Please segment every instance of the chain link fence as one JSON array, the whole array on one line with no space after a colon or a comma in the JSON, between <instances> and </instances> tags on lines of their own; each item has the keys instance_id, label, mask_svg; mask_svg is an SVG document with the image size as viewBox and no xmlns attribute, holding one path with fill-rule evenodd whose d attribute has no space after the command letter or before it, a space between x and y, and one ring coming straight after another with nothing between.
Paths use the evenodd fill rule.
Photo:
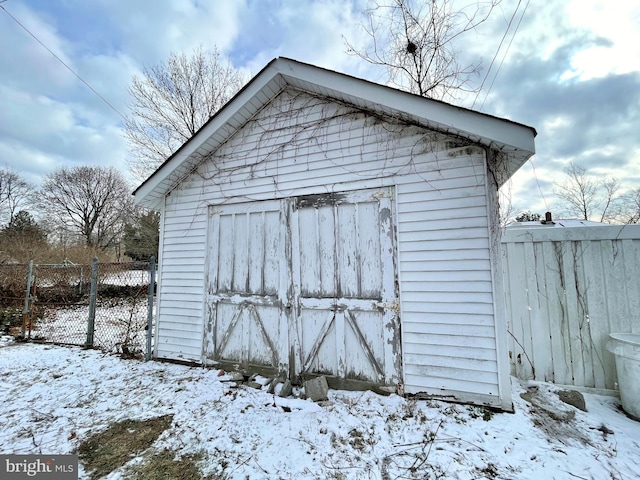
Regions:
<instances>
[{"instance_id":1,"label":"chain link fence","mask_svg":"<svg viewBox=\"0 0 640 480\"><path fill-rule=\"evenodd\" d=\"M50 343L78 345L90 348L95 347L107 351L133 357L143 356L150 358L151 347L155 273L155 262L99 263L96 258L92 265L63 264L59 265L0 266L0 311L12 320L5 322L5 332L16 334L17 325L16 316L21 318L19 335L26 339ZM19 283L22 283L22 310L19 295Z\"/></svg>"},{"instance_id":2,"label":"chain link fence","mask_svg":"<svg viewBox=\"0 0 640 480\"><path fill-rule=\"evenodd\" d=\"M28 268L24 265L0 265L0 327L4 334L16 334L22 324L23 310L25 305L26 289L28 274Z\"/></svg>"}]
</instances>

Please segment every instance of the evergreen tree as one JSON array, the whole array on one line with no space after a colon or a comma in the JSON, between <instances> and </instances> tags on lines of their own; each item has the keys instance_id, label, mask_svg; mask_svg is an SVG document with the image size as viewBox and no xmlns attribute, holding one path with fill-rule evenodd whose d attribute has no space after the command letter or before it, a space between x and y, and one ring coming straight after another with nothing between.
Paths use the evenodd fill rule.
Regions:
<instances>
[{"instance_id":1,"label":"evergreen tree","mask_svg":"<svg viewBox=\"0 0 640 480\"><path fill-rule=\"evenodd\" d=\"M126 223L124 240L125 242L125 254L133 259L138 261L149 260L151 256L158 257L160 215L158 212L148 211L133 215L131 221Z\"/></svg>"},{"instance_id":2,"label":"evergreen tree","mask_svg":"<svg viewBox=\"0 0 640 480\"><path fill-rule=\"evenodd\" d=\"M523 212L514 219L518 222L533 221L539 221L542 219L542 215L538 213L533 213L529 211L524 211L526 212Z\"/></svg>"},{"instance_id":3,"label":"evergreen tree","mask_svg":"<svg viewBox=\"0 0 640 480\"><path fill-rule=\"evenodd\" d=\"M39 243L46 242L48 236L39 224L35 220L31 214L28 211L20 210L13 218L9 224L0 231L0 236L3 241L20 241L30 243Z\"/></svg>"}]
</instances>

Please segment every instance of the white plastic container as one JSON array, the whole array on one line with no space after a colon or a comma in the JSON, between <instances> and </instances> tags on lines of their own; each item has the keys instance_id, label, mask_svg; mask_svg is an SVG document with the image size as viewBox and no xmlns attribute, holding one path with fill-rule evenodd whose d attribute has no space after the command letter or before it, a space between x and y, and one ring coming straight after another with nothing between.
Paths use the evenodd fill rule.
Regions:
<instances>
[{"instance_id":1,"label":"white plastic container","mask_svg":"<svg viewBox=\"0 0 640 480\"><path fill-rule=\"evenodd\" d=\"M640 421L640 334L626 333L611 333L609 341L606 346L607 350L615 355L616 367L617 375L622 407L626 412L635 419Z\"/></svg>"}]
</instances>

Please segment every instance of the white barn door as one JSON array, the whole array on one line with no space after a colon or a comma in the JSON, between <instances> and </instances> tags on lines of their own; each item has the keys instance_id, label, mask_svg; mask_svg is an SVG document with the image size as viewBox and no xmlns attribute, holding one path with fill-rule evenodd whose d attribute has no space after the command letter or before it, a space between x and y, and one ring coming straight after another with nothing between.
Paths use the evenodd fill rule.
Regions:
<instances>
[{"instance_id":1,"label":"white barn door","mask_svg":"<svg viewBox=\"0 0 640 480\"><path fill-rule=\"evenodd\" d=\"M204 350L205 358L232 363L245 370L264 370L265 374L280 373L288 368L288 330L290 309L283 308L289 301L291 275L287 260L287 221L282 201L275 200L210 208L207 292L207 319Z\"/></svg>"},{"instance_id":2,"label":"white barn door","mask_svg":"<svg viewBox=\"0 0 640 480\"><path fill-rule=\"evenodd\" d=\"M205 342L205 357L218 361L235 363L243 368L297 378L301 375L325 374L342 379L393 385L401 382L401 368L392 193L391 188L305 196L285 200L257 202L211 209L209 231L208 324Z\"/></svg>"},{"instance_id":3,"label":"white barn door","mask_svg":"<svg viewBox=\"0 0 640 480\"><path fill-rule=\"evenodd\" d=\"M398 308L396 285L392 189L380 189L299 197L295 200L292 234L294 284L297 298L296 329L300 365L299 374L326 374L347 380L358 380L389 385L401 384L400 369L401 365Z\"/></svg>"}]
</instances>

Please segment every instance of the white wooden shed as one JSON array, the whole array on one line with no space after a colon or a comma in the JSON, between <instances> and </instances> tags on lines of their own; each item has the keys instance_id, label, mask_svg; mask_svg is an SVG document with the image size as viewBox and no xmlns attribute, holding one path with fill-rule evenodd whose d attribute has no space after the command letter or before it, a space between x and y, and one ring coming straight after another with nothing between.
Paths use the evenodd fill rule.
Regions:
<instances>
[{"instance_id":1,"label":"white wooden shed","mask_svg":"<svg viewBox=\"0 0 640 480\"><path fill-rule=\"evenodd\" d=\"M348 388L377 387L511 409L510 386L496 191L534 152L535 129L517 123L446 104L289 59L275 58L133 193L138 204L162 213L154 357L226 366L299 380L316 375L327 375L330 385Z\"/></svg>"}]
</instances>

